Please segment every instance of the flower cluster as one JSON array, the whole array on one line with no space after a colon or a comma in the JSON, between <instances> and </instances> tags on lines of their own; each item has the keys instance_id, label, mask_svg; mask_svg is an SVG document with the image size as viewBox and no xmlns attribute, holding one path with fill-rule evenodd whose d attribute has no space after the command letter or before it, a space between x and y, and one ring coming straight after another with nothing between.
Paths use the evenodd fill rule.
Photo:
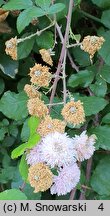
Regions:
<instances>
[{"instance_id":1,"label":"flower cluster","mask_svg":"<svg viewBox=\"0 0 110 216\"><path fill-rule=\"evenodd\" d=\"M62 116L64 117L65 121L71 124L75 125L79 125L79 124L84 122L85 120L85 115L83 105L80 100L76 102L72 100L73 101L68 102L64 107L62 110Z\"/></svg>"},{"instance_id":2,"label":"flower cluster","mask_svg":"<svg viewBox=\"0 0 110 216\"><path fill-rule=\"evenodd\" d=\"M17 37L13 38L9 39L11 40L6 41L5 46L6 44L6 49L5 50L6 54L11 56L13 60L17 60Z\"/></svg>"},{"instance_id":3,"label":"flower cluster","mask_svg":"<svg viewBox=\"0 0 110 216\"><path fill-rule=\"evenodd\" d=\"M51 80L52 75L51 74L49 71L49 67L45 66L42 66L41 64L35 64L35 65L34 67L30 69L30 73L29 74L31 78L31 82L36 85L40 87L48 87L49 85L49 83Z\"/></svg>"},{"instance_id":4,"label":"flower cluster","mask_svg":"<svg viewBox=\"0 0 110 216\"><path fill-rule=\"evenodd\" d=\"M86 36L83 40L81 45L81 49L84 50L84 51L89 53L90 57L91 60L93 58L95 53L100 49L104 42L105 41L103 37L93 36Z\"/></svg>"},{"instance_id":5,"label":"flower cluster","mask_svg":"<svg viewBox=\"0 0 110 216\"><path fill-rule=\"evenodd\" d=\"M49 182L51 194L64 195L72 190L76 186L80 179L80 170L77 164L77 161L82 161L86 159L89 159L93 154L95 150L94 144L96 139L95 135L90 135L92 136L88 137L85 130L80 136L75 136L74 138L70 138L66 133L62 133L58 132L48 133L46 136L42 137L41 141L26 155L26 159L28 164L32 167L36 167L38 163L43 164L51 170L51 169L55 169L57 171L58 175L53 174L52 179L51 186L50 184L50 180ZM29 176L28 178L30 182L31 186L36 188L36 184L40 191L45 190L43 186L41 190L39 186L38 180L38 178L36 183L35 181L35 174L29 172ZM32 180L34 181L30 181L30 177ZM44 186L45 184L45 179L44 181ZM46 186L45 188L46 191Z\"/></svg>"},{"instance_id":6,"label":"flower cluster","mask_svg":"<svg viewBox=\"0 0 110 216\"><path fill-rule=\"evenodd\" d=\"M69 192L76 187L80 179L80 170L77 162L89 159L93 154L95 150L94 144L96 139L95 135L88 136L85 131L80 134L73 137L69 137L65 131L66 125L71 124L76 127L85 122L85 114L83 104L80 100L76 101L70 97L70 101L65 104L61 112L63 120L53 119L49 113L48 106L44 102L41 95L40 88L44 87L48 87L52 77L52 74L49 72L50 68L37 63L30 69L29 73L31 84L25 84L24 90L29 98L27 104L28 110L30 115L40 117L40 122L37 128L36 127L36 132L41 136L41 140L28 152L26 152L26 159L29 166L28 180L29 180L31 186L34 187L34 192L45 191L50 189L51 194L64 195ZM39 51L43 60L43 61L52 66L53 62L51 58L49 50L42 49Z\"/></svg>"}]
</instances>

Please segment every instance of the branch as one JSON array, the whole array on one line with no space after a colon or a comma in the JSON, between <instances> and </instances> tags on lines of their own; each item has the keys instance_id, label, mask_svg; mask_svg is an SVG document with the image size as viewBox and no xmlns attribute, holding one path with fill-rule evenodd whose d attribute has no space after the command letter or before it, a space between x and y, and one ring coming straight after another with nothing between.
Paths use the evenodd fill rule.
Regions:
<instances>
[{"instance_id":1,"label":"branch","mask_svg":"<svg viewBox=\"0 0 110 216\"><path fill-rule=\"evenodd\" d=\"M57 75L54 81L53 86L52 92L50 98L50 104L52 103L56 92L57 84L59 79L58 77L61 71L62 64L64 59L66 47L66 45L68 38L70 26L72 14L73 4L73 0L70 0L69 5L69 7L67 19L66 29L64 38L61 52L59 60L57 69L56 74ZM50 105L50 109L51 111L51 107Z\"/></svg>"},{"instance_id":2,"label":"branch","mask_svg":"<svg viewBox=\"0 0 110 216\"><path fill-rule=\"evenodd\" d=\"M26 40L28 40L37 35L38 36L39 36L45 31L55 25L55 21L53 21L50 25L41 30L37 30L37 32L28 36L24 38L19 39L17 40L17 44L18 44L25 41Z\"/></svg>"}]
</instances>

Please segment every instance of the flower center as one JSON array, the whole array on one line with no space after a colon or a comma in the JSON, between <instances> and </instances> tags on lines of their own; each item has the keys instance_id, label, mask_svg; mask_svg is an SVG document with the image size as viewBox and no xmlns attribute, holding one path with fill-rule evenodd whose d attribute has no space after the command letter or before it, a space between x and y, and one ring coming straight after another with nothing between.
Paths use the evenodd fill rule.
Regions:
<instances>
[{"instance_id":1,"label":"flower center","mask_svg":"<svg viewBox=\"0 0 110 216\"><path fill-rule=\"evenodd\" d=\"M59 152L58 153L62 152L62 144L55 142L54 144L54 148L55 152Z\"/></svg>"},{"instance_id":2,"label":"flower center","mask_svg":"<svg viewBox=\"0 0 110 216\"><path fill-rule=\"evenodd\" d=\"M38 176L34 176L34 178L37 182L39 179L39 177Z\"/></svg>"},{"instance_id":3,"label":"flower center","mask_svg":"<svg viewBox=\"0 0 110 216\"><path fill-rule=\"evenodd\" d=\"M76 108L75 107L71 107L70 110L71 113L75 113L76 112Z\"/></svg>"},{"instance_id":4,"label":"flower center","mask_svg":"<svg viewBox=\"0 0 110 216\"><path fill-rule=\"evenodd\" d=\"M38 76L42 75L41 74L41 71L37 70L39 71L35 71L35 75Z\"/></svg>"},{"instance_id":5,"label":"flower center","mask_svg":"<svg viewBox=\"0 0 110 216\"><path fill-rule=\"evenodd\" d=\"M13 46L12 42L8 42L6 45L7 48L13 48Z\"/></svg>"},{"instance_id":6,"label":"flower center","mask_svg":"<svg viewBox=\"0 0 110 216\"><path fill-rule=\"evenodd\" d=\"M50 124L48 124L47 128L50 129L52 128L52 125Z\"/></svg>"}]
</instances>

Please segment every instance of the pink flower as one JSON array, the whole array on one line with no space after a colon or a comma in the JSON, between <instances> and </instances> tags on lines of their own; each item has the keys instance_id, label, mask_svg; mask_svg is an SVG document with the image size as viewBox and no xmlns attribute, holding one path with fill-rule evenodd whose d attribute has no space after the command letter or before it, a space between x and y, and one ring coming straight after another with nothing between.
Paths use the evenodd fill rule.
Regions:
<instances>
[{"instance_id":1,"label":"pink flower","mask_svg":"<svg viewBox=\"0 0 110 216\"><path fill-rule=\"evenodd\" d=\"M74 188L75 188L80 179L80 170L77 164L75 163L70 166L65 166L65 167L60 169L59 174L58 176L54 176L54 180L53 181L54 183L52 187L50 188L51 194L57 194L58 196L67 194L69 192Z\"/></svg>"},{"instance_id":2,"label":"pink flower","mask_svg":"<svg viewBox=\"0 0 110 216\"><path fill-rule=\"evenodd\" d=\"M34 165L40 162L43 162L43 159L42 161L40 151L41 147L41 143L37 144L32 150L29 151L31 152L26 155L27 164L32 165Z\"/></svg>"},{"instance_id":3,"label":"pink flower","mask_svg":"<svg viewBox=\"0 0 110 216\"><path fill-rule=\"evenodd\" d=\"M77 160L80 161L84 161L85 159L89 159L93 154L95 150L95 149L94 145L96 140L96 136L94 134L89 137L88 136L86 133L86 131L82 132L80 136L78 136L76 135L74 139L73 137L74 147L77 153Z\"/></svg>"},{"instance_id":4,"label":"pink flower","mask_svg":"<svg viewBox=\"0 0 110 216\"><path fill-rule=\"evenodd\" d=\"M58 132L53 132L55 133L50 133L43 138L42 137L41 147L40 152L41 150L41 157L43 158L43 162L48 163L46 164L52 168L56 166L58 166L59 167L68 165L67 166L76 162L76 157L75 159L76 151L74 150L74 146L72 138L69 138L66 133L62 134Z\"/></svg>"}]
</instances>

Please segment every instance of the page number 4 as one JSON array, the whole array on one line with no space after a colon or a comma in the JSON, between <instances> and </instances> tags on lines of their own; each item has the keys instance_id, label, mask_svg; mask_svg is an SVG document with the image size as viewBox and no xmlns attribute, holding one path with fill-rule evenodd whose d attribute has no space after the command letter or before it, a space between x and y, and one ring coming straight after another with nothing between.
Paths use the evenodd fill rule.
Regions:
<instances>
[{"instance_id":1,"label":"page number 4","mask_svg":"<svg viewBox=\"0 0 110 216\"><path fill-rule=\"evenodd\" d=\"M98 207L99 210L103 211L104 210L103 203L101 203Z\"/></svg>"}]
</instances>

